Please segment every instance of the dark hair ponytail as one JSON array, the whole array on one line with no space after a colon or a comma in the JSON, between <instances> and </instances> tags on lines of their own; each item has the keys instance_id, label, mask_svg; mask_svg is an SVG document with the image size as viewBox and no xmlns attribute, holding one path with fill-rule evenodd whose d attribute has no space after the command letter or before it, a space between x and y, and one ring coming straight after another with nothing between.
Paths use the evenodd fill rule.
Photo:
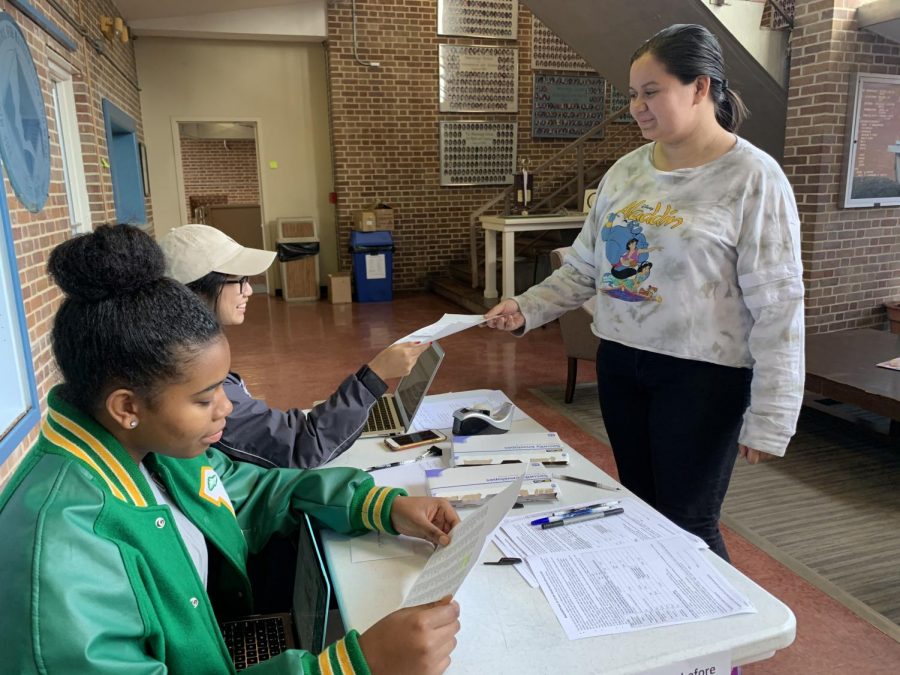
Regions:
<instances>
[{"instance_id":1,"label":"dark hair ponytail","mask_svg":"<svg viewBox=\"0 0 900 675\"><path fill-rule=\"evenodd\" d=\"M749 111L738 93L729 88L724 72L725 66L724 59L718 39L705 27L694 24L675 24L658 32L635 51L631 58L632 64L645 53L649 53L662 63L668 72L684 84L690 84L700 76L707 76L710 80L710 96L714 104L716 119L720 125L728 131L735 132L749 115Z\"/></svg>"},{"instance_id":2,"label":"dark hair ponytail","mask_svg":"<svg viewBox=\"0 0 900 675\"><path fill-rule=\"evenodd\" d=\"M59 245L50 253L47 271L66 296L55 317L51 335L53 353L65 381L60 392L71 403L92 414L109 388L121 386L133 389L152 403L163 384L177 380L185 364L210 343L223 335L216 319L198 298L182 285L164 276L165 263L162 251L151 237L136 227L103 225L90 234L78 236Z\"/></svg>"}]
</instances>

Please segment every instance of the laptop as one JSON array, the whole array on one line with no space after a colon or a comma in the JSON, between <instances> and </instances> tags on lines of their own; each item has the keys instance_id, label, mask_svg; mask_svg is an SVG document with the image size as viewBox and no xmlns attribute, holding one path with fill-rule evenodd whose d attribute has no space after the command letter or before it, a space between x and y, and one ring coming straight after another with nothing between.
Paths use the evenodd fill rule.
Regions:
<instances>
[{"instance_id":1,"label":"laptop","mask_svg":"<svg viewBox=\"0 0 900 675\"><path fill-rule=\"evenodd\" d=\"M433 342L429 348L420 355L416 363L409 374L401 379L394 394L386 394L380 398L370 410L365 428L360 437L390 436L407 433L418 409L427 394L445 354L437 342Z\"/></svg>"},{"instance_id":2,"label":"laptop","mask_svg":"<svg viewBox=\"0 0 900 675\"><path fill-rule=\"evenodd\" d=\"M221 623L220 628L236 670L240 671L289 649L304 649L318 655L325 647L325 636L331 592L331 587L309 518L305 513L298 538L298 550L291 613L255 615Z\"/></svg>"}]
</instances>

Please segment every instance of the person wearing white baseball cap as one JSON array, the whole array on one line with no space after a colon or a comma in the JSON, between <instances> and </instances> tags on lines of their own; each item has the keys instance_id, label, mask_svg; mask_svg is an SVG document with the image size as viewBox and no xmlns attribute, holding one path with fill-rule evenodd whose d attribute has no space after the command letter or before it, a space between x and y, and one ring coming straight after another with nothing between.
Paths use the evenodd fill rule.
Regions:
<instances>
[{"instance_id":1,"label":"person wearing white baseball cap","mask_svg":"<svg viewBox=\"0 0 900 675\"><path fill-rule=\"evenodd\" d=\"M233 405L221 440L214 445L234 458L264 466L312 468L323 464L349 448L364 428L369 410L387 390L385 380L407 375L429 343L401 343L387 348L341 383L337 391L307 414L299 409L281 410L269 407L262 401L252 398L239 374L231 372L224 382L224 391ZM263 273L274 260L274 252L245 247L215 228L199 224L189 224L170 231L158 241L165 255L168 275L191 289L207 302L223 327L243 323L248 300L252 294L249 277Z\"/></svg>"}]
</instances>

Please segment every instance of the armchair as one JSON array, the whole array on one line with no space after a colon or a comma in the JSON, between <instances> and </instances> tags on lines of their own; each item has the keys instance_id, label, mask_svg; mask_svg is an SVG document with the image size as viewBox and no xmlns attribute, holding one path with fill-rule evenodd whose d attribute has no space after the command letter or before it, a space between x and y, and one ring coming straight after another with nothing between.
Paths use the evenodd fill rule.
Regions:
<instances>
[{"instance_id":1,"label":"armchair","mask_svg":"<svg viewBox=\"0 0 900 675\"><path fill-rule=\"evenodd\" d=\"M578 359L595 361L600 339L593 334L590 327L593 320L593 301L590 300L582 306L563 315L559 319L561 331L568 363L567 380L565 394L565 403L572 403L577 375ZM551 265L554 270L560 267L569 248L557 248L551 252Z\"/></svg>"}]
</instances>

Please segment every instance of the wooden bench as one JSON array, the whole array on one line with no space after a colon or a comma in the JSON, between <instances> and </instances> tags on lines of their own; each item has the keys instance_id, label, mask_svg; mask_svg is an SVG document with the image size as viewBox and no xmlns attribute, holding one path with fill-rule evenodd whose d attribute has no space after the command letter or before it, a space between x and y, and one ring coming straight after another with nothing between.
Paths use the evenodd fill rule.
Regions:
<instances>
[{"instance_id":1,"label":"wooden bench","mask_svg":"<svg viewBox=\"0 0 900 675\"><path fill-rule=\"evenodd\" d=\"M900 438L900 371L877 367L876 364L900 356L900 335L873 329L854 329L845 331L807 336L806 344L806 377L805 388L811 392L865 409L882 416L890 418L890 437Z\"/></svg>"}]
</instances>

